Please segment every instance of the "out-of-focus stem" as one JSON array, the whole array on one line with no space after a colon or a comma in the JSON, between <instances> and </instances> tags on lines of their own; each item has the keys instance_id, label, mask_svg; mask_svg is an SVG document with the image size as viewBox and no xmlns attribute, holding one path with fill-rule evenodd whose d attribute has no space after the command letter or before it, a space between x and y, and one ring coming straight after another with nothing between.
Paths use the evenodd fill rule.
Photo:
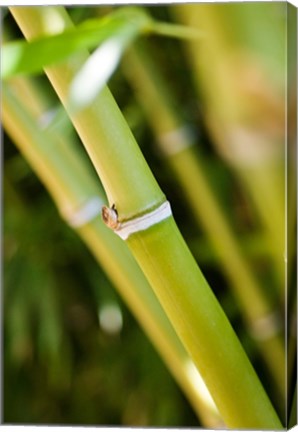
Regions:
<instances>
[{"instance_id":1,"label":"out-of-focus stem","mask_svg":"<svg viewBox=\"0 0 298 432\"><path fill-rule=\"evenodd\" d=\"M257 215L263 226L271 255L282 304L284 304L284 290L285 267L284 259L285 245L285 196L284 192L285 166L285 92L284 85L286 81L285 70L285 6L274 4L241 4L237 5L204 4L179 6L175 10L178 19L205 32L207 36L201 41L191 41L187 45L194 68L194 74L200 92L203 96L205 117L218 152L233 167L254 205Z\"/></svg>"},{"instance_id":2,"label":"out-of-focus stem","mask_svg":"<svg viewBox=\"0 0 298 432\"><path fill-rule=\"evenodd\" d=\"M280 395L285 398L285 352L282 345L278 314L264 295L261 287L244 257L234 234L216 200L195 150L193 141L174 108L175 104L165 82L156 65L151 61L146 51L146 44L136 44L136 49L130 49L126 59L125 72L135 90L139 101L145 110L147 117L161 147L180 184L197 220L202 226L220 261L234 294L240 305L248 325L261 353L278 385Z\"/></svg>"}]
</instances>

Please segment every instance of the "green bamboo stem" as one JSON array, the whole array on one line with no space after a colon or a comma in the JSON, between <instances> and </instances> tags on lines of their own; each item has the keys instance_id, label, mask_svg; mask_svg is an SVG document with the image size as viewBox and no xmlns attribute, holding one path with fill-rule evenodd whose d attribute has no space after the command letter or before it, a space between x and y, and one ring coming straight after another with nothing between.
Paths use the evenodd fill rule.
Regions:
<instances>
[{"instance_id":1,"label":"green bamboo stem","mask_svg":"<svg viewBox=\"0 0 298 432\"><path fill-rule=\"evenodd\" d=\"M130 49L126 58L125 72L136 91L136 95L146 113L147 117L161 147L182 188L184 195L198 221L203 227L218 257L235 296L239 303L247 322L248 329L252 328L252 336L255 340L262 355L271 371L273 379L276 381L281 399L285 401L285 351L282 344L280 328L273 323L270 331L263 336L260 328L254 330L255 324L265 319L276 312L263 293L262 289L245 259L232 230L224 216L209 185L192 142L186 134L178 134L183 124L178 112L174 110L175 104L165 81L154 64L147 55L144 44L137 43L134 49ZM180 137L170 142L163 143L164 138L171 133ZM178 144L178 149L172 148Z\"/></svg>"},{"instance_id":2,"label":"green bamboo stem","mask_svg":"<svg viewBox=\"0 0 298 432\"><path fill-rule=\"evenodd\" d=\"M229 427L256 427L262 423L263 408L259 412L254 403L250 404L248 396L251 391L255 398L257 391L254 383L253 372L245 355L236 342L235 335L191 255L177 229L174 220L170 218L145 231L132 235L127 241L130 247L168 314L177 331L205 379L209 389L215 400L220 411Z\"/></svg>"},{"instance_id":3,"label":"green bamboo stem","mask_svg":"<svg viewBox=\"0 0 298 432\"><path fill-rule=\"evenodd\" d=\"M128 239L128 243L171 320L178 334L194 360L204 379L226 424L231 427L281 428L280 422L259 380L247 358L236 336L184 242L171 216L165 220L144 231L133 235ZM72 120L99 174L111 203L115 203L120 221L134 218L159 206L164 200L164 195L158 186L114 100L108 89L104 89L91 106L72 116ZM70 62L66 63L62 66L50 68L46 71L56 91L65 105L67 99L69 84L79 65L87 57L81 56ZM13 8L11 10L23 32L29 39L42 33L40 24L45 16L45 8ZM69 21L65 12L61 10L60 17L67 26Z\"/></svg>"},{"instance_id":4,"label":"green bamboo stem","mask_svg":"<svg viewBox=\"0 0 298 432\"><path fill-rule=\"evenodd\" d=\"M201 170L195 159L194 148L188 148L176 155L171 157L171 163L176 172L180 173L180 177L184 184L185 194L189 196L192 203L192 208L201 219L202 223L223 266L234 294L246 319L248 327L259 349L277 384L280 396L284 401L285 395L285 352L281 337L282 333L278 324L281 319L278 315L278 310L274 310L273 306L266 298L249 268L247 263L242 257L241 251L233 235L222 214L219 210ZM269 332L264 331L257 324L276 314L277 318L272 321ZM206 213L202 211L203 205Z\"/></svg>"},{"instance_id":5,"label":"green bamboo stem","mask_svg":"<svg viewBox=\"0 0 298 432\"><path fill-rule=\"evenodd\" d=\"M265 235L269 248L270 253L277 277L279 290L282 304L284 304L285 296L285 282L286 264L285 259L286 239L285 232L286 228L285 213L284 185L285 173L285 162L282 160L273 160L271 164L269 160L262 165L262 170L243 166L239 172L238 176L249 193L252 201L258 213L261 224L265 227L266 231Z\"/></svg>"},{"instance_id":6,"label":"green bamboo stem","mask_svg":"<svg viewBox=\"0 0 298 432\"><path fill-rule=\"evenodd\" d=\"M121 207L125 218L131 217L139 208L138 202L142 202L142 206L145 212L154 203L163 201L164 197L144 160L139 156L138 161L150 179L145 186L136 183L134 176L134 165L127 156L131 150L131 132L125 123L121 130L115 129L112 119L116 116L122 121L122 115L119 109L110 106L111 94L106 86L90 108L82 110L79 114L72 114L72 119L80 135L85 139L92 140L94 145L87 150L92 160L96 160L95 169L101 173L100 177L103 184L109 176L109 168L101 165L102 156L100 152L104 152L107 158L112 164L112 155L109 149L99 145L101 137L104 133L100 124L96 125L92 124L94 115L99 116L105 125L104 129L109 129L110 140L126 139L127 148L123 150L123 154L119 154L119 160L126 160L125 170L122 163L115 161L115 170L123 180L123 187L117 188L116 181L111 180L107 189L105 190L110 204L114 204ZM53 30L52 24L55 19L59 22L59 30L73 25L64 8L30 8L26 9L12 7L11 10L25 35L28 39L44 34L50 34ZM84 64L89 55L86 51L82 51L79 55L72 56L72 60L55 67L46 68L46 72L63 104L67 104L69 96L69 84L79 66ZM116 188L119 196L117 203L111 199L115 194ZM125 187L127 181L130 185L129 197ZM152 196L152 202L148 203L146 196ZM49 23L47 19L50 13L52 14Z\"/></svg>"},{"instance_id":7,"label":"green bamboo stem","mask_svg":"<svg viewBox=\"0 0 298 432\"><path fill-rule=\"evenodd\" d=\"M209 36L198 43L194 41L188 45L200 94L204 96L206 121L214 138L214 142L219 152L232 166L253 201L257 213L263 226L274 266L282 304L284 300L284 280L285 274L284 255L284 233L285 229L284 218L285 200L283 187L284 181L284 99L283 88L285 80L284 60L285 34L284 23L278 22L278 27L274 26L268 17L274 18L278 12L279 5L258 5L256 10L254 5L245 4L239 5L206 5L178 6L177 15L183 22L198 28ZM262 35L266 28L266 36Z\"/></svg>"},{"instance_id":8,"label":"green bamboo stem","mask_svg":"<svg viewBox=\"0 0 298 432\"><path fill-rule=\"evenodd\" d=\"M216 408L197 371L178 338L144 276L123 242L105 227L99 216L80 227L76 228L77 232L93 253L131 310L165 362L176 380L185 393L198 416L204 425L210 427L221 427L223 423ZM21 78L12 82L14 92L4 84L2 96L4 126L47 188L56 203L58 208L63 216L69 215L95 196L100 196L105 199L100 185L93 178L71 144L65 138L61 139L55 134L40 129L38 122L34 117L40 118L42 114L41 107L37 104L39 96L34 87ZM27 100L21 97L29 93L32 97ZM30 102L34 94L34 105Z\"/></svg>"},{"instance_id":9,"label":"green bamboo stem","mask_svg":"<svg viewBox=\"0 0 298 432\"><path fill-rule=\"evenodd\" d=\"M251 261L258 260L263 260L268 254L267 245L268 244L264 243L262 234L256 232L254 233L245 234L241 237L239 246L243 251L245 256L247 256ZM188 244L195 257L200 261L213 264L217 262L217 254L212 247L209 242L204 236L188 239Z\"/></svg>"}]
</instances>

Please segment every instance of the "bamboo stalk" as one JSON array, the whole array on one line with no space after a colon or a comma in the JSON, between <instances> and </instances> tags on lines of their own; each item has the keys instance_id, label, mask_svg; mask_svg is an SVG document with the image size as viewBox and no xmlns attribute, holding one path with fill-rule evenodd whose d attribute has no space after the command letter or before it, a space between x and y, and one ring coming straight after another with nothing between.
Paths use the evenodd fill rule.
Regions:
<instances>
[{"instance_id":1,"label":"bamboo stalk","mask_svg":"<svg viewBox=\"0 0 298 432\"><path fill-rule=\"evenodd\" d=\"M265 361L271 372L272 377L277 383L279 396L284 404L285 396L285 352L281 338L281 329L279 323L282 319L263 293L263 290L242 253L232 229L219 206L212 190L208 183L204 170L197 155L193 140L187 131L178 112L173 109L176 105L166 83L156 65L150 60L144 43L136 43L134 48L129 50L126 57L125 72L131 84L136 89L136 95L146 113L159 145L174 172L188 202L198 222L203 228L219 259L234 294L246 319L247 326ZM264 333L258 323L267 321L272 315L276 316L276 320L271 320L272 328Z\"/></svg>"},{"instance_id":2,"label":"bamboo stalk","mask_svg":"<svg viewBox=\"0 0 298 432\"><path fill-rule=\"evenodd\" d=\"M285 267L284 260L285 238L284 233L285 229L284 162L285 132L285 96L284 92L285 74L285 21L277 20L278 14L284 14L285 5L262 4L254 5L250 4L228 5L180 5L174 10L183 22L198 28L206 33L206 38L198 43L194 40L188 44L191 60L194 66L196 82L204 100L205 120L214 139L214 143L219 154L232 166L252 201L258 218L264 228L264 234L270 251L276 278L276 284L279 288L281 303L284 304L284 289Z\"/></svg>"},{"instance_id":3,"label":"bamboo stalk","mask_svg":"<svg viewBox=\"0 0 298 432\"><path fill-rule=\"evenodd\" d=\"M136 232L129 237L127 242L171 320L176 330L201 373L226 424L231 427L251 427L280 428L281 424L260 382L245 354L233 330L189 251L176 226L173 217L169 217L143 231ZM118 224L128 220L135 222L137 217L146 214L152 217L152 211L159 209L165 199L142 155L110 92L105 87L93 104L79 113L71 115L72 120L99 174L111 204L115 204L118 214L115 221L116 209L110 209L108 215L114 218L114 222ZM62 101L66 104L69 84L78 66L87 56L79 57L74 62L47 69L47 74ZM22 30L29 39L40 34L43 30L38 27L45 13L43 8L13 8L12 12ZM68 26L69 20L62 11L59 18Z\"/></svg>"},{"instance_id":4,"label":"bamboo stalk","mask_svg":"<svg viewBox=\"0 0 298 432\"><path fill-rule=\"evenodd\" d=\"M95 215L89 222L75 228L77 232L90 249L109 277L167 365L174 377L185 393L202 423L208 427L219 427L223 424L214 403L191 360L185 351L144 276L125 245L105 227L100 217ZM40 97L35 88L23 79L15 79L9 88L4 84L2 97L4 126L16 144L35 170L55 201L58 208L63 217L68 217L98 195L104 203L105 198L99 183L93 179L71 142L54 134L41 129L37 119L43 116L41 106L37 104ZM32 95L29 99L23 98L26 94ZM31 102L33 95L34 107Z\"/></svg>"},{"instance_id":5,"label":"bamboo stalk","mask_svg":"<svg viewBox=\"0 0 298 432\"><path fill-rule=\"evenodd\" d=\"M267 249L267 245L268 244L264 243L262 235L258 232L245 234L241 237L240 242L240 246L244 253L249 259L251 261L258 260L262 260L266 257L268 253ZM210 243L204 236L198 238L188 239L188 244L192 252L197 260L208 263L216 263L218 259L217 255Z\"/></svg>"}]
</instances>

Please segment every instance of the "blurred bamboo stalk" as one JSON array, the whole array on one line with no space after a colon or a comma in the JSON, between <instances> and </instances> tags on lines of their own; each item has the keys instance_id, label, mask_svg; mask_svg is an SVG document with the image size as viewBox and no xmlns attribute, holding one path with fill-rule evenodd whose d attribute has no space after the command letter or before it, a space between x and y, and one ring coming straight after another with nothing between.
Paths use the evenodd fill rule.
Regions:
<instances>
[{"instance_id":1,"label":"blurred bamboo stalk","mask_svg":"<svg viewBox=\"0 0 298 432\"><path fill-rule=\"evenodd\" d=\"M254 204L258 216L264 227L276 274L282 305L285 297L284 281L285 277L285 200L284 189L285 167L285 70L285 41L286 5L261 3L257 4L242 4L225 5L216 4L184 5L173 8L176 18L187 24L198 28L206 34L205 40L189 42L187 46L194 67L196 82L205 102L206 121L214 138L214 142L220 154L234 169Z\"/></svg>"},{"instance_id":2,"label":"blurred bamboo stalk","mask_svg":"<svg viewBox=\"0 0 298 432\"><path fill-rule=\"evenodd\" d=\"M243 252L245 256L249 258L250 261L256 261L260 259L264 259L268 254L268 247L267 243L264 243L262 234L256 232L252 233L244 234L239 240L239 246ZM210 263L215 263L217 260L217 254L214 249L210 244L209 240L203 235L198 238L190 238L188 241L190 248L199 261Z\"/></svg>"},{"instance_id":3,"label":"blurred bamboo stalk","mask_svg":"<svg viewBox=\"0 0 298 432\"><path fill-rule=\"evenodd\" d=\"M188 202L198 222L203 228L218 257L227 279L245 317L248 329L271 372L272 378L277 382L279 398L285 402L285 351L282 344L279 312L273 306L263 293L262 288L253 273L243 254L233 231L225 217L208 182L199 158L196 153L194 139L175 109L177 104L157 66L149 57L145 42L138 42L126 53L125 73L135 91L136 96L147 115L148 120L155 134L158 144L174 172Z\"/></svg>"},{"instance_id":4,"label":"blurred bamboo stalk","mask_svg":"<svg viewBox=\"0 0 298 432\"><path fill-rule=\"evenodd\" d=\"M47 128L42 127L45 116L40 100L41 96L30 82L23 79L14 79L9 87L3 84L2 102L3 106L3 122L5 128L45 185L55 202L62 216L77 232L90 249L138 320L141 326L167 365L177 382L183 390L201 421L207 427L218 428L223 426L223 422L205 385L196 368L184 349L146 279L124 243L109 230L103 223L100 216L101 206L105 199L102 188L96 180L91 176L72 143L64 136L58 136ZM83 216L82 210L93 201L95 206L88 219L79 221L78 215ZM100 208L95 204L100 202Z\"/></svg>"}]
</instances>

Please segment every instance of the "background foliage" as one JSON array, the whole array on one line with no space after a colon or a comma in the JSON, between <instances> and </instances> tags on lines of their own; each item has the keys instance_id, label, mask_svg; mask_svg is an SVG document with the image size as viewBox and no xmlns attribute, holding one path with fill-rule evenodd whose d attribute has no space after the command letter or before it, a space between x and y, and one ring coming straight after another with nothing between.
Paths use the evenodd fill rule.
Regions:
<instances>
[{"instance_id":1,"label":"background foliage","mask_svg":"<svg viewBox=\"0 0 298 432\"><path fill-rule=\"evenodd\" d=\"M135 426L196 427L200 424L185 397L105 274L81 240L61 219L46 190L4 130L3 139L3 205L3 241L4 275L3 279L4 355L3 369L4 379L4 421L9 423L90 424ZM245 189L238 173L218 149L206 121L203 88L198 92L194 67L185 48L185 41L155 36L146 39L151 58L160 69L174 98L174 110L192 128L196 141L195 149L222 211L230 222L244 254L269 301L276 305L279 301L279 281L273 264L262 224L256 213L251 195ZM215 251L204 230L192 212L173 169L158 147L157 141L145 111L138 101L138 89L132 87L124 68L129 68L129 58L123 60L110 79L109 86L136 138L149 165L171 204L176 221L193 254L230 320L275 406L279 409L279 402L274 385L250 335L246 331L242 312L237 305ZM250 34L254 34L252 45L259 41L256 15L252 11L246 22L247 30L229 27L230 36L245 46ZM109 12L107 7L70 7L68 11L76 24ZM163 21L173 22L177 19L172 6L145 7L150 15ZM2 24L13 40L21 35L9 11L2 7ZM106 305L113 305L119 327L111 334L102 322ZM38 76L34 77L52 107L58 107L58 101L45 76ZM70 125L63 121L57 127L63 129L77 145L82 157L89 162L78 137ZM240 4L233 10L224 9L220 30L224 31L231 19L237 20ZM269 25L261 46L262 55L272 58L270 37L272 29ZM274 19L283 27L284 9L280 5L273 10ZM254 99L255 107L263 99ZM282 312L284 304L277 306ZM95 171L90 162L90 171Z\"/></svg>"}]
</instances>

